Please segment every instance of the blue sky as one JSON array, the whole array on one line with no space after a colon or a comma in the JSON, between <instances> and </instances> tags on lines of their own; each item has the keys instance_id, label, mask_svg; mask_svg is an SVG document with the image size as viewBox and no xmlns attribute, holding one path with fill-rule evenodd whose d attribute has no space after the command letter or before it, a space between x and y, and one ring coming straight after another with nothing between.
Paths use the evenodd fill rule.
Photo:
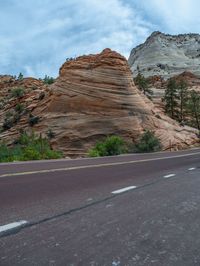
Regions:
<instances>
[{"instance_id":1,"label":"blue sky","mask_svg":"<svg viewBox=\"0 0 200 266\"><path fill-rule=\"evenodd\" d=\"M200 4L200 0L105 0L64 0L60 1L44 0L0 0L0 74L10 74L17 75L21 71L25 76L44 77L45 74L56 77L58 73L59 68L67 57L74 57L84 54L97 53L107 47L117 51L128 57L132 48L141 43L150 35L152 31L158 30L166 33L173 34L193 32L194 33L200 33L200 15L199 17Z\"/></svg>"}]
</instances>

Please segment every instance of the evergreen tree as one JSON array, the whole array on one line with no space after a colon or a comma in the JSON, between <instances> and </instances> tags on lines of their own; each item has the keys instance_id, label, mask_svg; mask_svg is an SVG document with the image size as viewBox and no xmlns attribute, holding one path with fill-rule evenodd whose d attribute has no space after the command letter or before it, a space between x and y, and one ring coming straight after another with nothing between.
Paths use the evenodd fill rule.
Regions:
<instances>
[{"instance_id":1,"label":"evergreen tree","mask_svg":"<svg viewBox=\"0 0 200 266\"><path fill-rule=\"evenodd\" d=\"M195 127L199 130L199 134L200 132L200 94L193 90L194 91L191 91L189 99L188 106L189 113L191 116L191 123L192 123L191 125Z\"/></svg>"},{"instance_id":2,"label":"evergreen tree","mask_svg":"<svg viewBox=\"0 0 200 266\"><path fill-rule=\"evenodd\" d=\"M143 76L139 70L138 69L138 74L135 78L134 81L136 86L149 98L151 98L152 93L153 94L152 90L149 89L149 83L147 79Z\"/></svg>"},{"instance_id":3,"label":"evergreen tree","mask_svg":"<svg viewBox=\"0 0 200 266\"><path fill-rule=\"evenodd\" d=\"M178 90L179 106L179 121L182 122L186 119L185 118L187 110L187 104L189 95L188 94L188 87L187 83L183 80L181 80L178 85Z\"/></svg>"},{"instance_id":4,"label":"evergreen tree","mask_svg":"<svg viewBox=\"0 0 200 266\"><path fill-rule=\"evenodd\" d=\"M165 111L172 119L176 119L178 116L178 112L177 108L178 106L178 87L176 81L174 79L170 79L167 85L167 89L165 91L165 95L163 101L164 99L165 105Z\"/></svg>"},{"instance_id":5,"label":"evergreen tree","mask_svg":"<svg viewBox=\"0 0 200 266\"><path fill-rule=\"evenodd\" d=\"M18 80L21 81L23 80L23 74L20 72L18 76Z\"/></svg>"}]
</instances>

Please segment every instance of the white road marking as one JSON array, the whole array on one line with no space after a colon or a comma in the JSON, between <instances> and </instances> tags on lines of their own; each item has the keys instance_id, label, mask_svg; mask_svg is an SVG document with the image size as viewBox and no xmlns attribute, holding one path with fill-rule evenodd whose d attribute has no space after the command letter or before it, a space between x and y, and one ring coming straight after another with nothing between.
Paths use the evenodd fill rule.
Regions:
<instances>
[{"instance_id":1,"label":"white road marking","mask_svg":"<svg viewBox=\"0 0 200 266\"><path fill-rule=\"evenodd\" d=\"M126 187L112 192L110 193L114 194L118 194L134 189L138 187L134 186L128 186L130 187Z\"/></svg>"},{"instance_id":2,"label":"white road marking","mask_svg":"<svg viewBox=\"0 0 200 266\"><path fill-rule=\"evenodd\" d=\"M4 174L0 175L0 178L9 177L20 176L37 174L48 173L58 172L65 171L69 171L83 169L97 168L113 166L122 165L136 164L137 163L150 162L160 160L160 161L162 160L178 158L182 158L196 155L200 154L200 152L196 152L198 153L187 154L172 156L162 157L146 159L136 160L124 162L103 163L101 164L92 165L74 166L65 168L49 169L35 171L25 172L12 173Z\"/></svg>"},{"instance_id":3,"label":"white road marking","mask_svg":"<svg viewBox=\"0 0 200 266\"><path fill-rule=\"evenodd\" d=\"M1 236L14 230L17 230L23 227L27 224L28 224L28 222L24 220L20 220L22 221L15 222L1 226L0 227L0 236Z\"/></svg>"},{"instance_id":4,"label":"white road marking","mask_svg":"<svg viewBox=\"0 0 200 266\"><path fill-rule=\"evenodd\" d=\"M175 176L175 174L168 174L170 175L165 175L164 178L170 178Z\"/></svg>"},{"instance_id":5,"label":"white road marking","mask_svg":"<svg viewBox=\"0 0 200 266\"><path fill-rule=\"evenodd\" d=\"M197 169L194 167L190 168L187 170L192 171Z\"/></svg>"}]
</instances>

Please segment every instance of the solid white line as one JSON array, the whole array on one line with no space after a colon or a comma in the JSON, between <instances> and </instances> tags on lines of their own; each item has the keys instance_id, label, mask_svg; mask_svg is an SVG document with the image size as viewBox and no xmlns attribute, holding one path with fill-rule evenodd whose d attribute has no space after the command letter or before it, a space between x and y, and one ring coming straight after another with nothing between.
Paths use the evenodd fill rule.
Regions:
<instances>
[{"instance_id":1,"label":"solid white line","mask_svg":"<svg viewBox=\"0 0 200 266\"><path fill-rule=\"evenodd\" d=\"M165 175L164 178L168 178L173 177L176 175L174 174L168 174L170 175Z\"/></svg>"},{"instance_id":2,"label":"solid white line","mask_svg":"<svg viewBox=\"0 0 200 266\"><path fill-rule=\"evenodd\" d=\"M196 170L196 168L194 167L192 168L187 169L190 171Z\"/></svg>"},{"instance_id":3,"label":"solid white line","mask_svg":"<svg viewBox=\"0 0 200 266\"><path fill-rule=\"evenodd\" d=\"M118 194L134 189L138 187L134 186L128 186L130 187L126 187L112 192L110 193L114 194Z\"/></svg>"},{"instance_id":4,"label":"solid white line","mask_svg":"<svg viewBox=\"0 0 200 266\"><path fill-rule=\"evenodd\" d=\"M22 228L23 227L27 224L28 224L28 222L24 220L20 220L22 221L15 222L1 226L0 227L0 236L5 234L8 233L13 230Z\"/></svg>"},{"instance_id":5,"label":"solid white line","mask_svg":"<svg viewBox=\"0 0 200 266\"><path fill-rule=\"evenodd\" d=\"M47 173L64 171L68 171L82 169L98 168L112 166L121 165L125 165L138 163L149 162L153 161L171 159L188 157L200 154L200 152L196 152L198 153L187 154L172 156L162 157L146 159L136 160L124 162L103 163L101 164L92 165L76 166L69 167L65 168L51 169L40 170L36 171L12 173L8 174L4 174L0 175L0 178L17 176L38 174Z\"/></svg>"}]
</instances>

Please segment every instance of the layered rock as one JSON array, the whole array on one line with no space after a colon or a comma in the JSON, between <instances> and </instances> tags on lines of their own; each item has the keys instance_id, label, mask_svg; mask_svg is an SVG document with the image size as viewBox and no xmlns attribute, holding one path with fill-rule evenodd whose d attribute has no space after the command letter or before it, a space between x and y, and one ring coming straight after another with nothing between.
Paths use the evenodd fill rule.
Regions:
<instances>
[{"instance_id":1,"label":"layered rock","mask_svg":"<svg viewBox=\"0 0 200 266\"><path fill-rule=\"evenodd\" d=\"M179 149L188 147L194 145L198 142L195 129L187 127L180 127L177 123L166 116L156 108L153 103L144 96L135 86L132 78L132 74L127 61L124 57L106 48L102 53L95 55L83 56L71 61L64 63L60 70L59 76L56 81L45 94L44 99L38 101L32 110L32 115L41 117L39 123L34 126L34 130L45 136L49 128L56 135L51 141L52 147L63 151L66 156L74 157L85 156L90 148L98 141L109 135L121 135L126 141L131 143L136 141L146 129L153 130L160 140L164 149ZM26 118L24 118L12 129L1 134L0 137L7 141L15 136L22 125L25 130L33 130L25 122Z\"/></svg>"},{"instance_id":2,"label":"layered rock","mask_svg":"<svg viewBox=\"0 0 200 266\"><path fill-rule=\"evenodd\" d=\"M146 41L145 43L140 45L133 49L131 53L128 61L131 68L135 77L138 72L138 68L145 77L153 76L158 75L166 79L170 78L183 72L188 71L200 77L200 35L198 34L167 35L160 32L154 32Z\"/></svg>"},{"instance_id":3,"label":"layered rock","mask_svg":"<svg viewBox=\"0 0 200 266\"><path fill-rule=\"evenodd\" d=\"M56 133L56 137L52 143L55 148L63 150L66 155L73 156L84 156L90 147L94 145L96 141L110 135L120 135L125 138L128 142L135 142L146 129L153 130L160 139L164 149L169 149L171 144L173 149L185 148L198 142L194 129L181 127L162 113L158 114L158 110L154 106L151 101L138 91L134 84L131 71L125 58L109 49L105 49L101 54L80 57L73 61L67 62L61 67L59 76L56 82L51 87L52 92L51 96L45 99L35 111L35 115L43 114L43 120L39 127L43 131L50 127L52 131Z\"/></svg>"}]
</instances>

